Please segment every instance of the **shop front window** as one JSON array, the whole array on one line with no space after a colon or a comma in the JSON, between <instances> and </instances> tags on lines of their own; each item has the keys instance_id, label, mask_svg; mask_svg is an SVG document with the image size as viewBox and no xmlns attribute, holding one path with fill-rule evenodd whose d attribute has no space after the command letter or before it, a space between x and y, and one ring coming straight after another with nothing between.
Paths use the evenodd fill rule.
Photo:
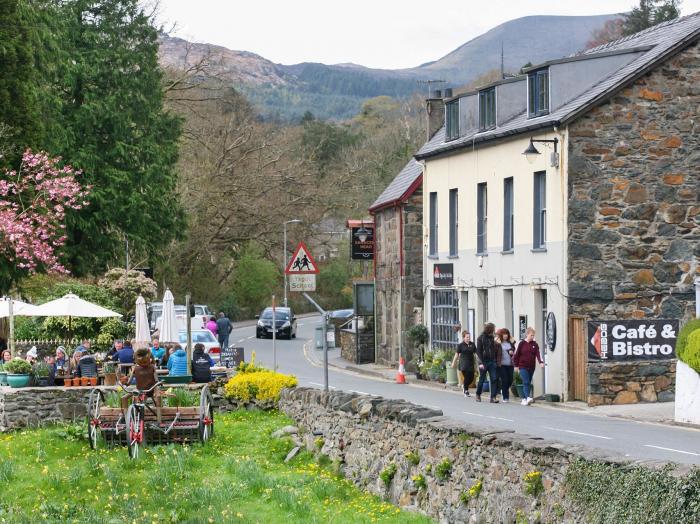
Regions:
<instances>
[{"instance_id":1,"label":"shop front window","mask_svg":"<svg viewBox=\"0 0 700 524\"><path fill-rule=\"evenodd\" d=\"M445 349L450 350L454 350L459 342L460 333L454 329L459 323L459 301L457 291L452 289L433 289L431 292L431 346L433 350Z\"/></svg>"}]
</instances>

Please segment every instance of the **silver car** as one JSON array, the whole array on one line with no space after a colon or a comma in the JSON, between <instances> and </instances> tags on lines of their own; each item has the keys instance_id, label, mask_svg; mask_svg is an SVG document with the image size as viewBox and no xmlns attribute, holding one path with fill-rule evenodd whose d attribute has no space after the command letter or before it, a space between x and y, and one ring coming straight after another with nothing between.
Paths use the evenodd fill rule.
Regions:
<instances>
[{"instance_id":1,"label":"silver car","mask_svg":"<svg viewBox=\"0 0 700 524\"><path fill-rule=\"evenodd\" d=\"M205 351L215 362L219 362L221 349L217 339L209 330L192 330L192 344L202 343L204 345ZM179 341L182 346L185 347L187 342L187 331L179 331Z\"/></svg>"}]
</instances>

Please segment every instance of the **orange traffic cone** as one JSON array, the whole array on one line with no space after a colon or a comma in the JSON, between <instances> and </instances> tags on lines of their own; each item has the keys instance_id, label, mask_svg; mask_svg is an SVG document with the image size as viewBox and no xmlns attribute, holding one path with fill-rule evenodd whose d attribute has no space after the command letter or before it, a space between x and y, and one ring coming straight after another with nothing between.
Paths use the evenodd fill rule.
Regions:
<instances>
[{"instance_id":1,"label":"orange traffic cone","mask_svg":"<svg viewBox=\"0 0 700 524\"><path fill-rule=\"evenodd\" d=\"M405 371L405 361L403 357L401 357L399 362L399 366L396 378L396 383L399 384L406 384Z\"/></svg>"}]
</instances>

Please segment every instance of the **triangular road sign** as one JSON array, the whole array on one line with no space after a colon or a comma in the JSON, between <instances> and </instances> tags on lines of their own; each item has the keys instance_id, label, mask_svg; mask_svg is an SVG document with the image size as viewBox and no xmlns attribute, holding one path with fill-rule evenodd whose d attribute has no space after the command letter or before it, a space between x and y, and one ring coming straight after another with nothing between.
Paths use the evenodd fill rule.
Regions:
<instances>
[{"instance_id":1,"label":"triangular road sign","mask_svg":"<svg viewBox=\"0 0 700 524\"><path fill-rule=\"evenodd\" d=\"M289 261L285 270L285 273L290 274L318 274L319 270L317 265L311 254L306 246L303 242L300 242L295 251L292 257Z\"/></svg>"}]
</instances>

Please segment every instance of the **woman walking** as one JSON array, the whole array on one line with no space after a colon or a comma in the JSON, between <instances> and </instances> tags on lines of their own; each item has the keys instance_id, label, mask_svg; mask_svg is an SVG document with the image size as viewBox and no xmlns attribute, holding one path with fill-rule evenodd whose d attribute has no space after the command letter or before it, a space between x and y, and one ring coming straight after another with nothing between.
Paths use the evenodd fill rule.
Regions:
<instances>
[{"instance_id":1,"label":"woman walking","mask_svg":"<svg viewBox=\"0 0 700 524\"><path fill-rule=\"evenodd\" d=\"M459 359L458 366L458 371L462 374L463 384L463 392L466 397L471 396L468 389L474 377L474 359L476 352L476 346L471 340L469 331L464 331L462 331L462 342L458 345L454 359Z\"/></svg>"},{"instance_id":2,"label":"woman walking","mask_svg":"<svg viewBox=\"0 0 700 524\"><path fill-rule=\"evenodd\" d=\"M510 388L513 382L514 370L512 359L514 352L514 348L511 341L511 336L509 330L504 327L497 331L495 339L501 346L501 365L498 369L500 378L502 396L502 400L505 404L509 402L509 396Z\"/></svg>"},{"instance_id":3,"label":"woman walking","mask_svg":"<svg viewBox=\"0 0 700 524\"><path fill-rule=\"evenodd\" d=\"M487 372L489 376L490 403L498 403L497 396L497 370L501 363L501 348L494 338L495 327L493 323L485 323L483 333L478 337L476 345L477 349L476 353L479 364L479 370L480 374L476 392L476 401L481 403L481 395Z\"/></svg>"},{"instance_id":4,"label":"woman walking","mask_svg":"<svg viewBox=\"0 0 700 524\"><path fill-rule=\"evenodd\" d=\"M528 327L526 331L525 339L521 341L518 345L512 360L515 367L515 371L520 373L523 384L523 391L524 397L521 403L523 405L528 405L532 403L534 399L530 396L532 381L537 362L539 362L541 368L545 368L541 357L539 347L536 341L534 340L535 332L534 328Z\"/></svg>"}]
</instances>

